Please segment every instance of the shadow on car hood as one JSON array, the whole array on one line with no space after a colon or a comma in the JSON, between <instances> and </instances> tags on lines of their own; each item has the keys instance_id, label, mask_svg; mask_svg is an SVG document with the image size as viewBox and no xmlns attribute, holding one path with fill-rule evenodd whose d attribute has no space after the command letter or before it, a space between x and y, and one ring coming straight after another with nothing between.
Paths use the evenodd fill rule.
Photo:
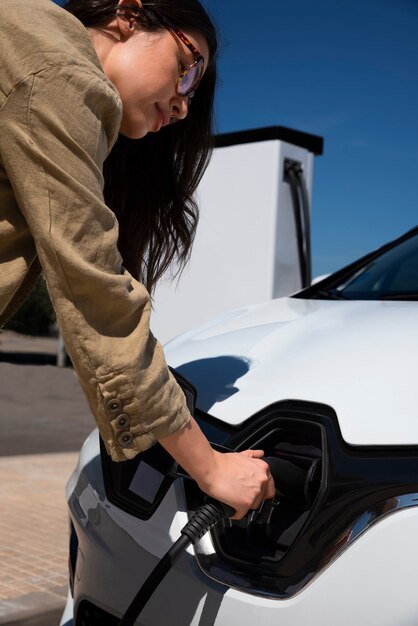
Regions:
<instances>
[{"instance_id":1,"label":"shadow on car hood","mask_svg":"<svg viewBox=\"0 0 418 626\"><path fill-rule=\"evenodd\" d=\"M328 404L336 411L344 440L353 445L389 445L418 444L418 386L415 373L418 350L418 306L415 302L375 301L332 301L283 298L229 312L201 328L178 337L166 346L167 361L197 387L199 408L232 425L238 425L268 405L284 400L303 400Z\"/></svg>"}]
</instances>

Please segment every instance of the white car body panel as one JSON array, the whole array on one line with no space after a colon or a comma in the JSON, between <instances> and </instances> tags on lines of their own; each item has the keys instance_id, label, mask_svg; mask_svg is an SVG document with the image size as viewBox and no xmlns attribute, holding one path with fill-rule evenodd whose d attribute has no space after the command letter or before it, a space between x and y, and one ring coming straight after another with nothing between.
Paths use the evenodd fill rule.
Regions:
<instances>
[{"instance_id":1,"label":"white car body panel","mask_svg":"<svg viewBox=\"0 0 418 626\"><path fill-rule=\"evenodd\" d=\"M351 626L355 623L371 626L416 626L418 614L418 596L416 592L418 539L418 507L394 513L379 521L345 549L301 591L291 598L281 600L255 596L214 582L199 570L191 549L179 561L150 600L137 624L144 626L158 626L169 623L173 626L222 626L238 623L242 626L253 626L255 622L268 626L299 626L308 622L314 626ZM180 481L175 483L150 521L142 521L122 512L107 501L91 482L82 479L87 465L94 463L100 467L97 430L84 445L78 467L70 481L85 485L74 501L74 491L69 487L70 509L78 511L78 522L81 518L89 539L80 532L80 547L83 557L79 555L75 589L76 605L84 599L90 600L105 610L122 615L147 574L180 534L180 530L187 518L184 494ZM74 606L70 597L61 625L71 626L72 622L67 620ZM102 479L97 467L94 472L97 481ZM84 501L84 516L77 507ZM144 563L151 569L145 572Z\"/></svg>"},{"instance_id":2,"label":"white car body panel","mask_svg":"<svg viewBox=\"0 0 418 626\"><path fill-rule=\"evenodd\" d=\"M336 412L344 440L351 445L399 445L418 444L418 386L416 378L416 362L418 351L418 318L416 302L307 300L286 297L227 313L206 326L184 335L166 345L167 361L203 390L202 409L231 425L239 425L266 406L284 400L303 400L330 405ZM222 381L220 376L195 379L200 359L204 367L210 366L209 359L214 359L211 372L216 368L218 359L227 357L242 363L239 379Z\"/></svg>"}]
</instances>

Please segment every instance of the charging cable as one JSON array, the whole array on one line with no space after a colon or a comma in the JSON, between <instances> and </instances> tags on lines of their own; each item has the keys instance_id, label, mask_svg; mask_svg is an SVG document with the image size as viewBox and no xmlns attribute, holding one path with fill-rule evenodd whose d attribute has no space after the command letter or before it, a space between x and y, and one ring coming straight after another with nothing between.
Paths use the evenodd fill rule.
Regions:
<instances>
[{"instance_id":1,"label":"charging cable","mask_svg":"<svg viewBox=\"0 0 418 626\"><path fill-rule=\"evenodd\" d=\"M233 508L225 504L213 499L209 499L206 503L195 512L181 531L181 536L173 545L157 565L146 580L134 598L124 615L118 626L133 626L136 620L148 601L154 591L166 575L189 545L197 543L206 533L211 528L223 518L229 517L233 516L235 512Z\"/></svg>"},{"instance_id":2,"label":"charging cable","mask_svg":"<svg viewBox=\"0 0 418 626\"><path fill-rule=\"evenodd\" d=\"M216 524L221 520L232 517L235 512L233 508L212 498L208 498L205 504L195 512L181 531L181 536L158 563L146 580L134 598L118 625L119 626L133 626L136 620L157 587L182 554L190 544L195 544ZM285 459L274 457L264 457L263 460L268 464L276 486L276 496L271 500L264 501L257 511L249 511L247 515L247 522L251 523L257 517L259 523L268 524L273 511L280 500L285 499L302 508L309 508L312 503L312 487L317 481L319 467L317 462L312 463L309 469L305 470Z\"/></svg>"},{"instance_id":3,"label":"charging cable","mask_svg":"<svg viewBox=\"0 0 418 626\"><path fill-rule=\"evenodd\" d=\"M290 189L292 200L295 222L301 278L301 283L303 288L308 287L311 283L311 253L310 230L310 221L309 200L307 188L302 165L299 161L295 161L290 159L285 159L284 168L284 181L290 184Z\"/></svg>"}]
</instances>

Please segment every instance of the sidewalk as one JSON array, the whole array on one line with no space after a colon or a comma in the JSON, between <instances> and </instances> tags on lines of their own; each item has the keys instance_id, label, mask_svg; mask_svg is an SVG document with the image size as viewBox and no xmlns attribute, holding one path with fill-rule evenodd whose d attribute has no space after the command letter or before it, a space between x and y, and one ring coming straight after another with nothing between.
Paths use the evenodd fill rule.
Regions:
<instances>
[{"instance_id":1,"label":"sidewalk","mask_svg":"<svg viewBox=\"0 0 418 626\"><path fill-rule=\"evenodd\" d=\"M68 567L68 518L64 487L76 464L81 444L94 427L94 422L72 368L55 368L56 341L52 338L30 338L6 330L0 336L0 626L58 626L67 595Z\"/></svg>"},{"instance_id":2,"label":"sidewalk","mask_svg":"<svg viewBox=\"0 0 418 626\"><path fill-rule=\"evenodd\" d=\"M68 523L64 487L77 461L77 452L55 454L15 456L0 458L0 621L1 626L55 626L59 624L67 593L68 571Z\"/></svg>"}]
</instances>

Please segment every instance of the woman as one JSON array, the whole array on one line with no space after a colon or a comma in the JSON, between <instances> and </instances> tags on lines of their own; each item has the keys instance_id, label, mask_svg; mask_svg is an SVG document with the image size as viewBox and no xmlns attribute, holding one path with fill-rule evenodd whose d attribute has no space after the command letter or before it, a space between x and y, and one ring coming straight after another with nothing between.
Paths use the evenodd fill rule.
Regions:
<instances>
[{"instance_id":1,"label":"woman","mask_svg":"<svg viewBox=\"0 0 418 626\"><path fill-rule=\"evenodd\" d=\"M0 83L0 261L3 269L0 279L0 327L26 298L42 268L64 340L109 454L116 460L128 460L157 441L189 472L203 491L235 508L237 519L274 494L274 485L260 450L224 455L213 450L186 408L184 396L166 367L161 347L149 331L150 297L140 280L150 289L176 256L183 263L188 255L196 220L196 207L191 197L203 172L208 157L215 72L216 37L212 24L197 0L118 0L70 0L66 12L47 0L38 0L29 13L27 0L0 3L0 21L2 25Z\"/></svg>"}]
</instances>

